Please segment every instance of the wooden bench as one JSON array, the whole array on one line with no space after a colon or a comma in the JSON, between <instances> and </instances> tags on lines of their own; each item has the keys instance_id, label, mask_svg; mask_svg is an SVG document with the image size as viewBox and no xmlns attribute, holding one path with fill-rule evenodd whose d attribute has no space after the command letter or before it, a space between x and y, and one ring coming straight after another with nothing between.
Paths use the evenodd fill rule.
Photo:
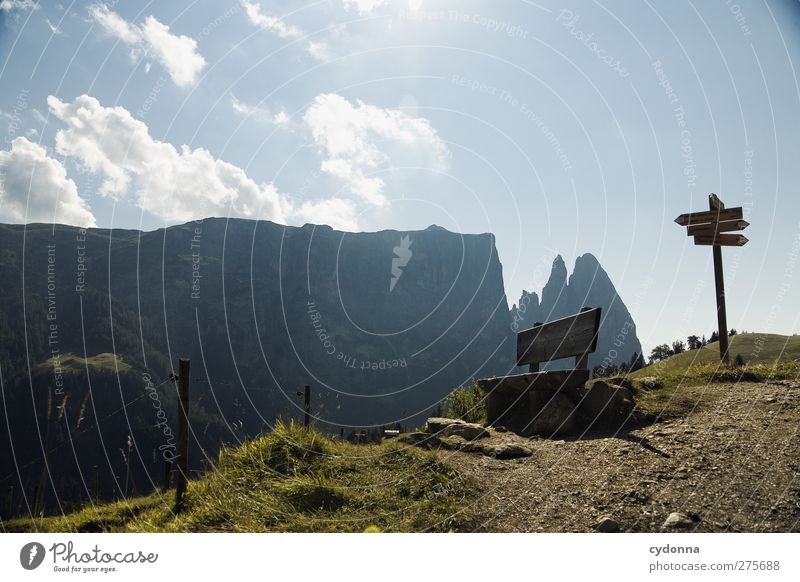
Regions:
<instances>
[{"instance_id":1,"label":"wooden bench","mask_svg":"<svg viewBox=\"0 0 800 582\"><path fill-rule=\"evenodd\" d=\"M489 425L502 426L514 432L524 435L537 434L548 435L572 432L580 421L578 408L585 395L584 386L589 378L588 355L595 351L600 324L601 308L583 308L580 313L544 324L537 323L531 328L517 333L517 362L519 366L530 365L530 373L480 380L479 384L487 395L487 420ZM539 364L568 357L575 357L575 369L539 372Z\"/></svg>"}]
</instances>

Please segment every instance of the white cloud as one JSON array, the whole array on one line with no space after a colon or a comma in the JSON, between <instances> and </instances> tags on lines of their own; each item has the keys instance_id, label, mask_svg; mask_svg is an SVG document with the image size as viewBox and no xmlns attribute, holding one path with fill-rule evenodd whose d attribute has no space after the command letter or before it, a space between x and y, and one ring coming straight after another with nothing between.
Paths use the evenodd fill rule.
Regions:
<instances>
[{"instance_id":1,"label":"white cloud","mask_svg":"<svg viewBox=\"0 0 800 582\"><path fill-rule=\"evenodd\" d=\"M16 9L25 10L35 10L39 8L33 0L0 0L0 10L5 11L11 11Z\"/></svg>"},{"instance_id":2,"label":"white cloud","mask_svg":"<svg viewBox=\"0 0 800 582\"><path fill-rule=\"evenodd\" d=\"M380 108L359 101L354 105L338 94L321 94L316 97L304 116L304 120L311 132L313 139L325 156L321 166L323 171L344 181L352 192L365 201L376 206L384 206L387 202L383 192L385 184L382 178L368 176L368 173L395 165L425 165L443 169L446 165L448 150L429 121L423 118L410 116L400 111Z\"/></svg>"},{"instance_id":3,"label":"white cloud","mask_svg":"<svg viewBox=\"0 0 800 582\"><path fill-rule=\"evenodd\" d=\"M305 202L297 209L294 212L295 217L304 222L315 224L327 224L338 230L353 232L359 230L356 214L356 209L354 204L349 200L338 198L325 199L325 200Z\"/></svg>"},{"instance_id":4,"label":"white cloud","mask_svg":"<svg viewBox=\"0 0 800 582\"><path fill-rule=\"evenodd\" d=\"M288 25L281 19L273 16L262 14L260 5L256 2L250 2L242 0L241 4L245 9L248 18L252 24L261 28L272 32L281 38L285 39L296 38L303 35L302 31L293 25Z\"/></svg>"},{"instance_id":5,"label":"white cloud","mask_svg":"<svg viewBox=\"0 0 800 582\"><path fill-rule=\"evenodd\" d=\"M322 62L330 60L331 54L328 44L322 41L316 42L311 40L307 47L307 52L316 60Z\"/></svg>"},{"instance_id":6,"label":"white cloud","mask_svg":"<svg viewBox=\"0 0 800 582\"><path fill-rule=\"evenodd\" d=\"M248 104L239 100L233 95L231 95L231 104L233 109L238 113L254 120L280 126L286 126L290 123L290 119L288 115L285 111L281 111L274 113L260 106Z\"/></svg>"},{"instance_id":7,"label":"white cloud","mask_svg":"<svg viewBox=\"0 0 800 582\"><path fill-rule=\"evenodd\" d=\"M377 8L385 4L386 0L343 0L343 4L344 8L349 10L351 7L355 7L360 15L369 14Z\"/></svg>"},{"instance_id":8,"label":"white cloud","mask_svg":"<svg viewBox=\"0 0 800 582\"><path fill-rule=\"evenodd\" d=\"M51 222L84 226L96 226L95 219L84 200L79 197L75 183L67 177L65 168L59 161L48 156L45 149L23 137L13 139L9 150L0 150L0 220L11 222Z\"/></svg>"},{"instance_id":9,"label":"white cloud","mask_svg":"<svg viewBox=\"0 0 800 582\"><path fill-rule=\"evenodd\" d=\"M183 35L176 35L171 32L168 26L163 24L152 16L146 18L142 26L130 23L111 10L104 4L91 6L90 11L93 18L107 34L118 39L132 48L132 56L135 58L143 54L150 56L164 67L178 86L187 86L195 83L200 72L205 65L205 60L197 50L197 42L190 37Z\"/></svg>"},{"instance_id":10,"label":"white cloud","mask_svg":"<svg viewBox=\"0 0 800 582\"><path fill-rule=\"evenodd\" d=\"M190 220L214 215L235 216L264 219L285 223L288 206L273 184L257 184L241 168L213 157L207 150L183 145L177 150L173 145L152 139L146 124L136 119L123 107L104 107L93 97L82 95L70 103L61 101L52 95L47 99L52 114L68 126L58 131L56 137L56 149L59 153L77 159L86 170L104 175L106 179L100 189L101 194L120 197L130 189L134 189L137 206L167 221Z\"/></svg>"}]
</instances>

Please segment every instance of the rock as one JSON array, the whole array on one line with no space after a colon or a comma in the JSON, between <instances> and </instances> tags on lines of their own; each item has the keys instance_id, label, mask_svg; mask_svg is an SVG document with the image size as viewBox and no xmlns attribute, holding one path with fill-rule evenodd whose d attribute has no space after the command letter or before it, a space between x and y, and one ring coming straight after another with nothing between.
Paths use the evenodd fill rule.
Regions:
<instances>
[{"instance_id":1,"label":"rock","mask_svg":"<svg viewBox=\"0 0 800 582\"><path fill-rule=\"evenodd\" d=\"M457 419L437 417L429 417L426 422L426 432L433 433L439 433L447 427L453 424L464 423L464 421Z\"/></svg>"},{"instance_id":2,"label":"rock","mask_svg":"<svg viewBox=\"0 0 800 582\"><path fill-rule=\"evenodd\" d=\"M638 378L639 385L646 390L654 390L662 387L663 385L662 381L658 377L652 376L646 376Z\"/></svg>"},{"instance_id":3,"label":"rock","mask_svg":"<svg viewBox=\"0 0 800 582\"><path fill-rule=\"evenodd\" d=\"M622 387L632 390L634 389L634 385L629 378L621 376L616 376L607 379L607 382L615 386Z\"/></svg>"},{"instance_id":4,"label":"rock","mask_svg":"<svg viewBox=\"0 0 800 582\"><path fill-rule=\"evenodd\" d=\"M502 426L495 426L497 427L493 427L496 432L501 433L507 433L508 431L508 429L506 427Z\"/></svg>"},{"instance_id":5,"label":"rock","mask_svg":"<svg viewBox=\"0 0 800 582\"><path fill-rule=\"evenodd\" d=\"M620 531L620 526L618 522L609 516L602 516L599 521L594 527L595 531L603 533L612 533Z\"/></svg>"},{"instance_id":6,"label":"rock","mask_svg":"<svg viewBox=\"0 0 800 582\"><path fill-rule=\"evenodd\" d=\"M546 394L542 394L541 399L546 401L539 405L531 406L540 412L532 419L530 427L530 432L546 436L558 434L574 432L576 424L576 405L568 398L562 394L556 394L550 397Z\"/></svg>"},{"instance_id":7,"label":"rock","mask_svg":"<svg viewBox=\"0 0 800 582\"><path fill-rule=\"evenodd\" d=\"M663 524L661 529L685 529L694 527L699 519L695 519L683 513L677 512L672 512L667 518Z\"/></svg>"},{"instance_id":8,"label":"rock","mask_svg":"<svg viewBox=\"0 0 800 582\"><path fill-rule=\"evenodd\" d=\"M596 430L604 430L616 431L627 421L633 410L634 405L632 391L627 388L613 385L605 381L597 381L584 391L579 407L581 416Z\"/></svg>"},{"instance_id":9,"label":"rock","mask_svg":"<svg viewBox=\"0 0 800 582\"><path fill-rule=\"evenodd\" d=\"M533 450L519 443L509 442L503 442L496 444L482 444L479 451L488 456L498 459L511 459L529 457L533 455Z\"/></svg>"},{"instance_id":10,"label":"rock","mask_svg":"<svg viewBox=\"0 0 800 582\"><path fill-rule=\"evenodd\" d=\"M475 423L455 423L444 428L441 433L442 436L457 436L470 441L489 437L489 433L487 429L480 425Z\"/></svg>"},{"instance_id":11,"label":"rock","mask_svg":"<svg viewBox=\"0 0 800 582\"><path fill-rule=\"evenodd\" d=\"M436 417L432 417L427 420L426 425L426 432L442 437L454 436L458 436L466 440L473 440L488 437L489 433L485 427L475 423L467 423L462 420Z\"/></svg>"}]
</instances>

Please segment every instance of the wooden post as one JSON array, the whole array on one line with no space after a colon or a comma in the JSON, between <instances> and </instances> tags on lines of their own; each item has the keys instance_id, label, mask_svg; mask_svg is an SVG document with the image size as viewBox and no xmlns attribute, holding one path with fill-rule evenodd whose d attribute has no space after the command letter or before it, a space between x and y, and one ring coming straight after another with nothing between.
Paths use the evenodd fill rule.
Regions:
<instances>
[{"instance_id":1,"label":"wooden post","mask_svg":"<svg viewBox=\"0 0 800 582\"><path fill-rule=\"evenodd\" d=\"M182 510L183 506L183 498L187 486L188 470L188 441L189 407L190 365L190 360L182 357L179 361L179 400L180 404L179 419L178 442L178 466L176 488L175 511L178 512Z\"/></svg>"},{"instance_id":2,"label":"wooden post","mask_svg":"<svg viewBox=\"0 0 800 582\"><path fill-rule=\"evenodd\" d=\"M715 281L718 325L719 341L719 345L721 360L724 364L729 364L727 325L725 297L723 269L722 262L721 246L716 244L712 246L713 252L713 257ZM709 194L709 210L714 211L719 211L724 210L724 205L715 194Z\"/></svg>"},{"instance_id":3,"label":"wooden post","mask_svg":"<svg viewBox=\"0 0 800 582\"><path fill-rule=\"evenodd\" d=\"M589 348L576 358L576 369L581 370L588 370L588 366ZM591 310L591 307L583 307L580 309L580 313L586 312Z\"/></svg>"},{"instance_id":4,"label":"wooden post","mask_svg":"<svg viewBox=\"0 0 800 582\"><path fill-rule=\"evenodd\" d=\"M170 486L170 481L172 469L172 462L165 460L164 472L163 485L163 491L165 492L169 490Z\"/></svg>"},{"instance_id":5,"label":"wooden post","mask_svg":"<svg viewBox=\"0 0 800 582\"><path fill-rule=\"evenodd\" d=\"M304 391L304 427L307 428L310 426L311 416L311 389L309 385L306 385Z\"/></svg>"}]
</instances>

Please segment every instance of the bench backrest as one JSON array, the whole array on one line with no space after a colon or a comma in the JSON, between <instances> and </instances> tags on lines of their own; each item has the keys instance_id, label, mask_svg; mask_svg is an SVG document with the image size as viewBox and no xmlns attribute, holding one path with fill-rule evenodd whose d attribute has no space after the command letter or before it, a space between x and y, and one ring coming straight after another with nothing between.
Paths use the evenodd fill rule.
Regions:
<instances>
[{"instance_id":1,"label":"bench backrest","mask_svg":"<svg viewBox=\"0 0 800 582\"><path fill-rule=\"evenodd\" d=\"M580 313L544 324L536 323L532 328L519 332L517 336L517 357L518 365L531 364L531 371L537 371L539 363L567 357L576 357L576 369L588 369L588 354L596 350L597 338L600 325L601 308L583 308Z\"/></svg>"}]
</instances>

